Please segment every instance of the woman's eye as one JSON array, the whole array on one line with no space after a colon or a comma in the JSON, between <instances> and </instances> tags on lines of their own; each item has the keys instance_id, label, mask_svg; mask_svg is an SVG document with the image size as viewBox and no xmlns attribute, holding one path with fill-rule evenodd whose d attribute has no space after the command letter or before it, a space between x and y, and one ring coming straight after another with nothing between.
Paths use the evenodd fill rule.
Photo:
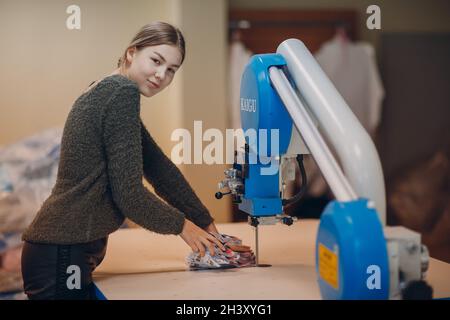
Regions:
<instances>
[{"instance_id":1,"label":"woman's eye","mask_svg":"<svg viewBox=\"0 0 450 320\"><path fill-rule=\"evenodd\" d=\"M175 70L173 69L169 69L169 70L173 75L175 72Z\"/></svg>"},{"instance_id":2,"label":"woman's eye","mask_svg":"<svg viewBox=\"0 0 450 320\"><path fill-rule=\"evenodd\" d=\"M152 58L152 59L158 66L160 63L161 62L157 59Z\"/></svg>"}]
</instances>

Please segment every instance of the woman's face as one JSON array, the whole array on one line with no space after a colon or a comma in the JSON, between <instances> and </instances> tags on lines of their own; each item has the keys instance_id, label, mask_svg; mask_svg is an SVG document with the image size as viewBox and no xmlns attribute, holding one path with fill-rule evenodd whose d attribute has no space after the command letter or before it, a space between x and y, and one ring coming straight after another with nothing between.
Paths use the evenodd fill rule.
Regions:
<instances>
[{"instance_id":1,"label":"woman's face","mask_svg":"<svg viewBox=\"0 0 450 320\"><path fill-rule=\"evenodd\" d=\"M180 67L182 58L180 51L176 46L163 44L164 45L148 46L136 51L134 48L129 49L127 53L127 60L132 63L128 67L127 73L129 78L137 83L141 94L147 97L151 97L161 91L171 83L177 70Z\"/></svg>"}]
</instances>

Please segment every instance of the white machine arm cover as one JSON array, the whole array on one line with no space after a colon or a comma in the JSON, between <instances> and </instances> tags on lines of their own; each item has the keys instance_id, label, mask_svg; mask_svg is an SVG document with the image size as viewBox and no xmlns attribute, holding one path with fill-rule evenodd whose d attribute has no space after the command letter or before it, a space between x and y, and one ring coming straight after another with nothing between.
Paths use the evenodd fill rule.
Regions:
<instances>
[{"instance_id":1,"label":"white machine arm cover","mask_svg":"<svg viewBox=\"0 0 450 320\"><path fill-rule=\"evenodd\" d=\"M370 137L332 83L321 68L310 52L300 40L294 39L288 39L279 45L277 53L282 55L287 63L287 68L307 108L316 118L322 131L333 146L339 157L346 175L357 196L367 198L373 201L377 210L381 223L385 225L386 204L384 179L380 160L374 144ZM316 158L314 152L310 149L312 154ZM298 128L300 132L302 128Z\"/></svg>"},{"instance_id":2,"label":"white machine arm cover","mask_svg":"<svg viewBox=\"0 0 450 320\"><path fill-rule=\"evenodd\" d=\"M306 109L296 94L282 70L277 67L271 67L269 70L270 77L272 84L278 93L292 119L302 136L305 142L315 159L319 167L335 196L338 200L343 202L356 200L357 196L348 182L342 171L309 115Z\"/></svg>"}]
</instances>

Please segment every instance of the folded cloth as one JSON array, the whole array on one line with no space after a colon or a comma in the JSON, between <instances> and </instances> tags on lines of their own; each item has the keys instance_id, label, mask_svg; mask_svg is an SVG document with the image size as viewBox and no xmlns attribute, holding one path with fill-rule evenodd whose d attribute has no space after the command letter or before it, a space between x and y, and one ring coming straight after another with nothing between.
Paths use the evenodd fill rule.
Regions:
<instances>
[{"instance_id":1,"label":"folded cloth","mask_svg":"<svg viewBox=\"0 0 450 320\"><path fill-rule=\"evenodd\" d=\"M223 244L226 250L224 251L220 250L216 244L214 244L214 255L211 255L208 249L206 251L203 257L198 253L192 252L186 257L186 262L190 269L191 270L214 269L218 269L235 268L255 266L256 262L255 256L250 247L242 244L242 240L236 237L224 234L214 233L216 232L209 232Z\"/></svg>"}]
</instances>

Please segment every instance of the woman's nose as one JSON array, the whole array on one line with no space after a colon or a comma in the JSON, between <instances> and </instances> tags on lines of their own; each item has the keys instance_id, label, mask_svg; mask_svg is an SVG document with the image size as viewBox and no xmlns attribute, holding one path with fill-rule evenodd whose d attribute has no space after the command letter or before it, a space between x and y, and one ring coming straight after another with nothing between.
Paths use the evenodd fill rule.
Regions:
<instances>
[{"instance_id":1,"label":"woman's nose","mask_svg":"<svg viewBox=\"0 0 450 320\"><path fill-rule=\"evenodd\" d=\"M164 71L159 71L155 73L155 77L160 81L163 81L165 76L165 75Z\"/></svg>"}]
</instances>

